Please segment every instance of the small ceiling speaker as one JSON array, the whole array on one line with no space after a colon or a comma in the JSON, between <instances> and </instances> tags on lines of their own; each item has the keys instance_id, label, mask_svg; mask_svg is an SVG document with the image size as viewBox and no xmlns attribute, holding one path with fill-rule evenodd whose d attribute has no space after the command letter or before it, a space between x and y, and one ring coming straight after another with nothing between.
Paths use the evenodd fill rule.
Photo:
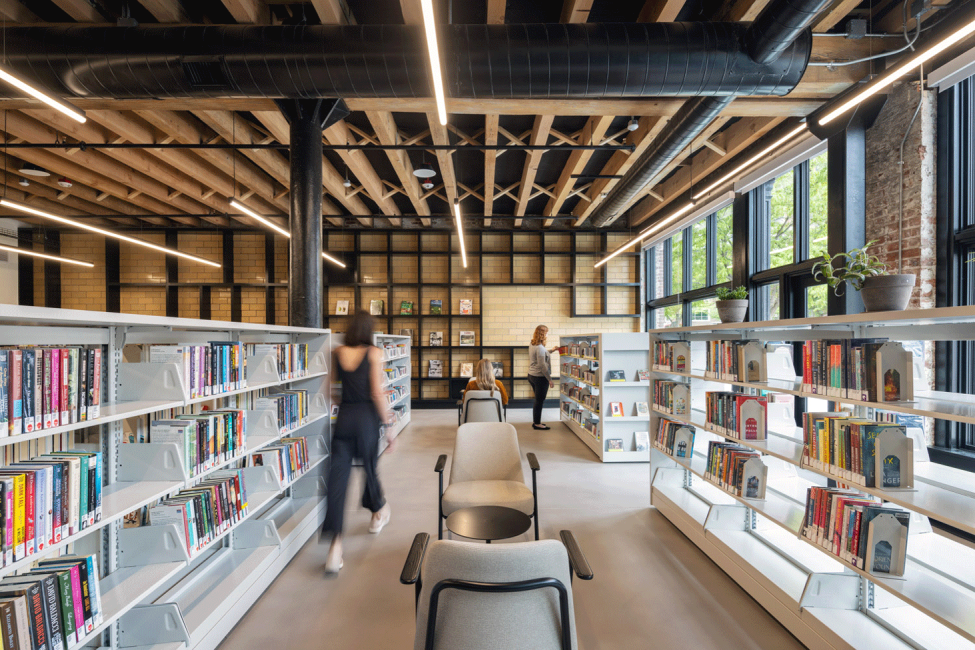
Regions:
<instances>
[{"instance_id":1,"label":"small ceiling speaker","mask_svg":"<svg viewBox=\"0 0 975 650\"><path fill-rule=\"evenodd\" d=\"M421 186L423 189L428 190L432 189L434 187L434 183L430 180L426 179L422 181Z\"/></svg>"},{"instance_id":2,"label":"small ceiling speaker","mask_svg":"<svg viewBox=\"0 0 975 650\"><path fill-rule=\"evenodd\" d=\"M58 185L63 188L71 188L73 185L72 181L68 178L62 177L57 182Z\"/></svg>"}]
</instances>

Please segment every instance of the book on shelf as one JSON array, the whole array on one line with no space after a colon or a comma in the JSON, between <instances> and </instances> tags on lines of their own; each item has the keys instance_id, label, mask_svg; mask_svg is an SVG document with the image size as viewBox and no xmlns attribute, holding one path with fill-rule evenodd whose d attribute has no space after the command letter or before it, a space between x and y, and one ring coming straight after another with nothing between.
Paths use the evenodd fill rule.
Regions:
<instances>
[{"instance_id":1,"label":"book on shelf","mask_svg":"<svg viewBox=\"0 0 975 650\"><path fill-rule=\"evenodd\" d=\"M649 410L647 402L635 402L635 416L649 416Z\"/></svg>"},{"instance_id":2,"label":"book on shelf","mask_svg":"<svg viewBox=\"0 0 975 650\"><path fill-rule=\"evenodd\" d=\"M430 332L429 337L429 345L432 347L439 347L443 346L443 334L442 330L437 332Z\"/></svg>"},{"instance_id":3,"label":"book on shelf","mask_svg":"<svg viewBox=\"0 0 975 650\"><path fill-rule=\"evenodd\" d=\"M460 315L473 315L473 299L460 299L459 304L459 311Z\"/></svg>"},{"instance_id":4,"label":"book on shelf","mask_svg":"<svg viewBox=\"0 0 975 650\"><path fill-rule=\"evenodd\" d=\"M843 482L871 488L910 488L913 484L913 443L906 433L906 427L900 424L850 417L848 413L808 413L803 413L803 451L802 464L813 469L834 477Z\"/></svg>"},{"instance_id":5,"label":"book on shelf","mask_svg":"<svg viewBox=\"0 0 975 650\"><path fill-rule=\"evenodd\" d=\"M910 512L880 502L874 497L851 490L836 488L810 487L807 491L805 510L800 534L804 538L855 567L875 575L904 576L910 519Z\"/></svg>"},{"instance_id":6,"label":"book on shelf","mask_svg":"<svg viewBox=\"0 0 975 650\"><path fill-rule=\"evenodd\" d=\"M623 417L624 415L622 402L610 402L610 413L611 417Z\"/></svg>"},{"instance_id":7,"label":"book on shelf","mask_svg":"<svg viewBox=\"0 0 975 650\"><path fill-rule=\"evenodd\" d=\"M670 381L655 381L654 386L653 404L654 408L662 412L677 416L686 416L690 415L691 397L691 388L689 384Z\"/></svg>"},{"instance_id":8,"label":"book on shelf","mask_svg":"<svg viewBox=\"0 0 975 650\"><path fill-rule=\"evenodd\" d=\"M429 362L428 373L428 377L435 378L439 378L443 377L443 360L430 359Z\"/></svg>"},{"instance_id":9,"label":"book on shelf","mask_svg":"<svg viewBox=\"0 0 975 650\"><path fill-rule=\"evenodd\" d=\"M606 452L615 451L623 451L623 440L619 438L606 438Z\"/></svg>"},{"instance_id":10,"label":"book on shelf","mask_svg":"<svg viewBox=\"0 0 975 650\"><path fill-rule=\"evenodd\" d=\"M249 455L248 466L264 466L274 468L281 484L286 486L307 470L310 461L306 437L296 437L294 438L282 438L276 443L263 448L259 451Z\"/></svg>"},{"instance_id":11,"label":"book on shelf","mask_svg":"<svg viewBox=\"0 0 975 650\"><path fill-rule=\"evenodd\" d=\"M460 376L462 377L469 378L473 376L473 363L469 362L465 362L460 364Z\"/></svg>"},{"instance_id":12,"label":"book on shelf","mask_svg":"<svg viewBox=\"0 0 975 650\"><path fill-rule=\"evenodd\" d=\"M777 367L792 367L791 347L754 341L705 341L706 359L704 377L711 379L719 379L725 381L733 381L763 383L768 381L770 357L776 354ZM795 373L789 371L790 376Z\"/></svg>"},{"instance_id":13,"label":"book on shelf","mask_svg":"<svg viewBox=\"0 0 975 650\"><path fill-rule=\"evenodd\" d=\"M767 410L768 398L764 396L754 396L726 391L710 391L705 393L705 409L706 421L709 429L722 435L743 440L761 441L767 439Z\"/></svg>"},{"instance_id":14,"label":"book on shelf","mask_svg":"<svg viewBox=\"0 0 975 650\"><path fill-rule=\"evenodd\" d=\"M240 521L247 512L247 494L243 472L239 469L228 469L215 472L191 488L181 490L171 497L150 506L148 516L150 525L174 524L191 558L207 548L218 537Z\"/></svg>"},{"instance_id":15,"label":"book on shelf","mask_svg":"<svg viewBox=\"0 0 975 650\"><path fill-rule=\"evenodd\" d=\"M349 304L350 304L348 300L336 300L336 308L335 315L349 315Z\"/></svg>"},{"instance_id":16,"label":"book on shelf","mask_svg":"<svg viewBox=\"0 0 975 650\"><path fill-rule=\"evenodd\" d=\"M459 342L460 346L475 346L475 331L461 331L459 334Z\"/></svg>"},{"instance_id":17,"label":"book on shelf","mask_svg":"<svg viewBox=\"0 0 975 650\"><path fill-rule=\"evenodd\" d=\"M414 302L410 301L403 300L405 301L401 301L400 315L413 315Z\"/></svg>"},{"instance_id":18,"label":"book on shelf","mask_svg":"<svg viewBox=\"0 0 975 650\"><path fill-rule=\"evenodd\" d=\"M503 375L503 362L496 361L492 361L492 366L495 378L501 378Z\"/></svg>"},{"instance_id":19,"label":"book on shelf","mask_svg":"<svg viewBox=\"0 0 975 650\"><path fill-rule=\"evenodd\" d=\"M654 341L652 350L651 351L654 369L659 370L677 372L690 372L690 345L686 342L674 342L670 343L662 341Z\"/></svg>"},{"instance_id":20,"label":"book on shelf","mask_svg":"<svg viewBox=\"0 0 975 650\"><path fill-rule=\"evenodd\" d=\"M375 299L370 301L370 315L383 315L384 305L384 301L380 299Z\"/></svg>"},{"instance_id":21,"label":"book on shelf","mask_svg":"<svg viewBox=\"0 0 975 650\"><path fill-rule=\"evenodd\" d=\"M914 397L913 377L914 355L902 343L887 341L883 339L808 340L803 344L802 387L803 392L858 401L883 402L912 401Z\"/></svg>"},{"instance_id":22,"label":"book on shelf","mask_svg":"<svg viewBox=\"0 0 975 650\"><path fill-rule=\"evenodd\" d=\"M438 299L430 299L430 315L442 315L442 300Z\"/></svg>"},{"instance_id":23,"label":"book on shelf","mask_svg":"<svg viewBox=\"0 0 975 650\"><path fill-rule=\"evenodd\" d=\"M693 451L694 440L696 431L695 427L659 417L657 429L654 436L653 443L654 447L676 458L691 458Z\"/></svg>"},{"instance_id":24,"label":"book on shelf","mask_svg":"<svg viewBox=\"0 0 975 650\"><path fill-rule=\"evenodd\" d=\"M246 355L243 343L219 342L212 342L206 345L150 345L148 351L149 363L177 363L181 368L184 387L191 399L213 396L246 387ZM270 350L272 346L262 346L251 349L256 353L263 350Z\"/></svg>"},{"instance_id":25,"label":"book on shelf","mask_svg":"<svg viewBox=\"0 0 975 650\"><path fill-rule=\"evenodd\" d=\"M761 459L761 454L749 448L732 443L709 441L707 466L704 474L705 478L725 490L741 498L764 499L766 490L767 468Z\"/></svg>"},{"instance_id":26,"label":"book on shelf","mask_svg":"<svg viewBox=\"0 0 975 650\"><path fill-rule=\"evenodd\" d=\"M650 371L645 369L643 370L638 370L637 375L637 380L642 382L643 381L650 381Z\"/></svg>"},{"instance_id":27,"label":"book on shelf","mask_svg":"<svg viewBox=\"0 0 975 650\"><path fill-rule=\"evenodd\" d=\"M634 432L634 450L638 452L649 451L649 432L645 431Z\"/></svg>"},{"instance_id":28,"label":"book on shelf","mask_svg":"<svg viewBox=\"0 0 975 650\"><path fill-rule=\"evenodd\" d=\"M246 356L261 357L269 355L275 357L277 361L277 371L282 380L299 378L308 374L308 344L302 343L292 344L245 344L245 354L243 366L246 371ZM238 388L244 387L237 383Z\"/></svg>"},{"instance_id":29,"label":"book on shelf","mask_svg":"<svg viewBox=\"0 0 975 650\"><path fill-rule=\"evenodd\" d=\"M626 380L625 371L621 370L608 370L607 373L607 381L612 382L625 382Z\"/></svg>"}]
</instances>

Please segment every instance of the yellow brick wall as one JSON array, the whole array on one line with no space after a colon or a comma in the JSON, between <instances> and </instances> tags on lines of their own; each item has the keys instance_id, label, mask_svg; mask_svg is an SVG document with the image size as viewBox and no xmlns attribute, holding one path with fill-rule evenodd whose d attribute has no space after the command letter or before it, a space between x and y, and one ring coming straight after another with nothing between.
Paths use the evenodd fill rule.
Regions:
<instances>
[{"instance_id":1,"label":"yellow brick wall","mask_svg":"<svg viewBox=\"0 0 975 650\"><path fill-rule=\"evenodd\" d=\"M119 266L120 270L120 282L125 283L147 283L151 282L166 283L166 256L162 253L121 241ZM165 246L165 235L161 233L139 233L134 237L161 246ZM217 254L214 259L220 261L221 256ZM205 265L194 265L211 268ZM216 250L221 251L219 245ZM126 311L123 306L122 312ZM212 255L212 251L207 252Z\"/></svg>"},{"instance_id":2,"label":"yellow brick wall","mask_svg":"<svg viewBox=\"0 0 975 650\"><path fill-rule=\"evenodd\" d=\"M120 312L127 313L160 316L166 316L166 291L164 287L156 288L126 288L122 288L120 295Z\"/></svg>"},{"instance_id":3,"label":"yellow brick wall","mask_svg":"<svg viewBox=\"0 0 975 650\"><path fill-rule=\"evenodd\" d=\"M240 232L234 234L234 281L242 283L262 283L267 281L265 249L265 237L263 233ZM261 307L262 319L264 310L262 298Z\"/></svg>"},{"instance_id":4,"label":"yellow brick wall","mask_svg":"<svg viewBox=\"0 0 975 650\"><path fill-rule=\"evenodd\" d=\"M182 287L178 289L179 312L179 316L185 318L200 318L200 289L195 287Z\"/></svg>"},{"instance_id":5,"label":"yellow brick wall","mask_svg":"<svg viewBox=\"0 0 975 650\"><path fill-rule=\"evenodd\" d=\"M83 260L95 264L94 268L62 266L61 281L61 308L73 309L103 310L106 303L105 249L104 238L98 235L75 233L61 233L61 254L66 257Z\"/></svg>"},{"instance_id":6,"label":"yellow brick wall","mask_svg":"<svg viewBox=\"0 0 975 650\"><path fill-rule=\"evenodd\" d=\"M241 304L241 321L248 323L266 323L266 290L262 288L242 287Z\"/></svg>"},{"instance_id":7,"label":"yellow brick wall","mask_svg":"<svg viewBox=\"0 0 975 650\"><path fill-rule=\"evenodd\" d=\"M178 237L178 250L222 264L223 250L223 242L222 233L216 232L179 232ZM203 264L182 258L178 258L178 277L180 283L218 283L223 281L223 269ZM121 269L126 268L123 262Z\"/></svg>"},{"instance_id":8,"label":"yellow brick wall","mask_svg":"<svg viewBox=\"0 0 975 650\"><path fill-rule=\"evenodd\" d=\"M388 274L387 270L388 260L388 256L385 254L379 255L365 254L360 256L359 263L359 275L360 281L364 283L385 284L388 282Z\"/></svg>"}]
</instances>

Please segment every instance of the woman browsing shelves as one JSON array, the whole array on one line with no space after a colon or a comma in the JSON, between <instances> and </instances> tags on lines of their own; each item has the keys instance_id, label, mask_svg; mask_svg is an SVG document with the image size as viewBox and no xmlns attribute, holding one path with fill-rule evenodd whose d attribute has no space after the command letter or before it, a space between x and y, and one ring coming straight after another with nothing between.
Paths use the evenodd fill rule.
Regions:
<instances>
[{"instance_id":1,"label":"woman browsing shelves","mask_svg":"<svg viewBox=\"0 0 975 650\"><path fill-rule=\"evenodd\" d=\"M390 519L390 509L384 497L377 470L380 433L380 423L389 421L389 411L384 390L383 351L372 345L374 320L368 313L360 310L352 317L345 334L344 344L335 350L333 364L338 378L342 383L342 399L332 441L331 469L328 476L326 517L322 527L322 539L332 537L325 568L327 574L336 574L342 567L342 540L346 494L353 458L361 458L366 477L362 505L373 513L369 532L378 534ZM390 437L388 451L393 451L394 438Z\"/></svg>"},{"instance_id":2,"label":"woman browsing shelves","mask_svg":"<svg viewBox=\"0 0 975 650\"><path fill-rule=\"evenodd\" d=\"M477 364L474 375L470 380L464 390L464 394L471 390L487 390L491 392L492 398L495 390L499 391L503 405L507 405L508 401L508 396L502 383L495 378L493 365L489 359L481 359Z\"/></svg>"},{"instance_id":3,"label":"woman browsing shelves","mask_svg":"<svg viewBox=\"0 0 975 650\"><path fill-rule=\"evenodd\" d=\"M534 331L529 348L529 357L530 365L528 373L528 379L534 394L533 417L533 429L547 430L551 428L541 422L542 410L549 388L553 387L550 353L558 348L546 349L548 329L546 325L538 325Z\"/></svg>"}]
</instances>

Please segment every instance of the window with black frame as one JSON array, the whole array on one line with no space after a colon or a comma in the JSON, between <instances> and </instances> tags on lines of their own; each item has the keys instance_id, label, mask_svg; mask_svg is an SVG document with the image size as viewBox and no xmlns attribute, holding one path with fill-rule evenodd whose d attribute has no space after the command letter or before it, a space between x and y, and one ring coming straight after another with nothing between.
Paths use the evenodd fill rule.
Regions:
<instances>
[{"instance_id":1,"label":"window with black frame","mask_svg":"<svg viewBox=\"0 0 975 650\"><path fill-rule=\"evenodd\" d=\"M939 184L938 211L939 249L949 251L948 255L939 256L937 306L956 306L975 305L975 189L975 75L939 94L938 166ZM936 389L971 395L975 393L975 341L958 341L938 343L936 374ZM975 425L937 420L935 431L935 447L968 454L969 459L957 454L955 459L937 458L941 461L975 471Z\"/></svg>"},{"instance_id":2,"label":"window with black frame","mask_svg":"<svg viewBox=\"0 0 975 650\"><path fill-rule=\"evenodd\" d=\"M827 287L814 281L810 273L811 266L826 252L828 246L827 223L828 188L827 183L827 155L825 151L752 190L751 249L756 257L752 262L756 320L822 316L826 315Z\"/></svg>"},{"instance_id":3,"label":"window with black frame","mask_svg":"<svg viewBox=\"0 0 975 650\"><path fill-rule=\"evenodd\" d=\"M719 323L715 304L715 291L718 287L730 285L733 259L733 231L732 206L728 205L704 217L647 250L647 324L650 329Z\"/></svg>"}]
</instances>

